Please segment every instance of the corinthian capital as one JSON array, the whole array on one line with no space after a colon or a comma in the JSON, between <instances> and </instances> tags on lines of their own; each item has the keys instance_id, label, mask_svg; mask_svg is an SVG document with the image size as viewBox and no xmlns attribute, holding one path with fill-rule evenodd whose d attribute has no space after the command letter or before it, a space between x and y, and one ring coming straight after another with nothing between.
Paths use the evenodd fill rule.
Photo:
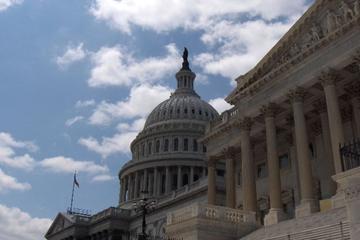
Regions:
<instances>
[{"instance_id":1,"label":"corinthian capital","mask_svg":"<svg viewBox=\"0 0 360 240\"><path fill-rule=\"evenodd\" d=\"M318 99L313 105L317 113L323 113L327 111L327 107L326 103L324 99Z\"/></svg>"},{"instance_id":2,"label":"corinthian capital","mask_svg":"<svg viewBox=\"0 0 360 240\"><path fill-rule=\"evenodd\" d=\"M289 91L287 95L288 98L291 103L296 102L303 102L304 100L305 95L306 93L304 88L300 87L296 87L296 88Z\"/></svg>"},{"instance_id":3,"label":"corinthian capital","mask_svg":"<svg viewBox=\"0 0 360 240\"><path fill-rule=\"evenodd\" d=\"M352 84L345 87L344 89L348 95L352 98L356 97L360 97L360 83L354 83L356 84Z\"/></svg>"},{"instance_id":4,"label":"corinthian capital","mask_svg":"<svg viewBox=\"0 0 360 240\"><path fill-rule=\"evenodd\" d=\"M244 131L250 131L251 127L253 123L253 121L250 117L246 117L239 121L239 125L238 123L240 129Z\"/></svg>"},{"instance_id":5,"label":"corinthian capital","mask_svg":"<svg viewBox=\"0 0 360 240\"><path fill-rule=\"evenodd\" d=\"M263 105L260 110L262 114L263 114L265 118L268 117L275 117L275 116L279 111L279 106L277 104L270 102L272 103L266 104L268 105Z\"/></svg>"},{"instance_id":6,"label":"corinthian capital","mask_svg":"<svg viewBox=\"0 0 360 240\"><path fill-rule=\"evenodd\" d=\"M222 153L226 159L234 159L235 157L236 152L235 151L234 147L226 147L228 148L224 148L222 151Z\"/></svg>"},{"instance_id":7,"label":"corinthian capital","mask_svg":"<svg viewBox=\"0 0 360 240\"><path fill-rule=\"evenodd\" d=\"M341 78L339 74L336 70L332 68L328 68L327 70L321 72L321 73L318 78L319 78L319 80L323 86L324 87L331 85L337 84L335 83L341 79Z\"/></svg>"}]
</instances>

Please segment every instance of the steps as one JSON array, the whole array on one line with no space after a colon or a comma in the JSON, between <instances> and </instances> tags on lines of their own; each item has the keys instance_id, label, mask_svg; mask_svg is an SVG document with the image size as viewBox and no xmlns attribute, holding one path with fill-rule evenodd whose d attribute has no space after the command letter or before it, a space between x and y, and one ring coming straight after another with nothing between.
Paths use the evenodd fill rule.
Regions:
<instances>
[{"instance_id":1,"label":"steps","mask_svg":"<svg viewBox=\"0 0 360 240\"><path fill-rule=\"evenodd\" d=\"M284 221L274 225L263 227L240 239L241 240L340 240L346 240L350 239L350 228L346 218L346 208L339 208L320 213L316 213L310 216Z\"/></svg>"}]
</instances>

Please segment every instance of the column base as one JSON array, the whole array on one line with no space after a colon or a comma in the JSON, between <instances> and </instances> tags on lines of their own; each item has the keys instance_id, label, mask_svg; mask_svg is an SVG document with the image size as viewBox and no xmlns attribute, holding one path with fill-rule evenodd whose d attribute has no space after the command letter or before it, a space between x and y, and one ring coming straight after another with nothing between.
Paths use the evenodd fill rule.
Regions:
<instances>
[{"instance_id":1,"label":"column base","mask_svg":"<svg viewBox=\"0 0 360 240\"><path fill-rule=\"evenodd\" d=\"M319 203L317 200L313 199L309 199L305 200L301 200L301 201L300 205L297 206L295 210L295 214L296 218L304 217L307 216L311 215L311 214L319 211Z\"/></svg>"},{"instance_id":2,"label":"column base","mask_svg":"<svg viewBox=\"0 0 360 240\"><path fill-rule=\"evenodd\" d=\"M283 209L279 209L274 208L270 209L268 214L264 217L264 225L267 226L271 225L276 224L284 220L288 219L288 216L284 213Z\"/></svg>"}]
</instances>

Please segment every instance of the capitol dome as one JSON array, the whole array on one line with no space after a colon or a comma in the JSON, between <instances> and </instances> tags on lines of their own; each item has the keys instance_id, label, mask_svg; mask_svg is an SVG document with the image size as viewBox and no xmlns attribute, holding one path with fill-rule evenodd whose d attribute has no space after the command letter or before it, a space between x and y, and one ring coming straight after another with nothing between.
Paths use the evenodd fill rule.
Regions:
<instances>
[{"instance_id":1,"label":"capitol dome","mask_svg":"<svg viewBox=\"0 0 360 240\"><path fill-rule=\"evenodd\" d=\"M194 89L194 81L197 75L191 71L187 58L187 50L185 49L183 57L184 60L181 69L176 73L177 87L174 93L171 94L170 98L161 103L149 114L144 127L131 144L132 159L125 164L121 169L119 173L119 178L122 184L130 187L121 194L125 199L120 199L120 204L125 205L140 197L140 192L144 190L148 191L152 196L160 198L169 195L171 191L178 190L186 185L191 184L205 177L206 168L205 161L205 157L206 147L197 141L205 132L205 128L209 121L219 116L216 110L209 104L201 99Z\"/></svg>"}]
</instances>

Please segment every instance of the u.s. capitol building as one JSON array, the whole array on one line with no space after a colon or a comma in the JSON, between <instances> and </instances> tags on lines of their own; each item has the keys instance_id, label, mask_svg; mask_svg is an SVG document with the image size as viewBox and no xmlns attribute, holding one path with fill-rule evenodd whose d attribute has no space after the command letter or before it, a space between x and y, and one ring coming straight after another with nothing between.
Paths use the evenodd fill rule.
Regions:
<instances>
[{"instance_id":1,"label":"u.s. capitol building","mask_svg":"<svg viewBox=\"0 0 360 240\"><path fill-rule=\"evenodd\" d=\"M319 240L340 239L360 239L360 141L356 140L360 138L360 0L318 0L308 10L252 70L236 79L237 85L225 100L234 107L220 115L209 104L201 99L194 89L195 74L190 70L186 50L182 67L176 74L177 88L170 98L157 106L148 117L143 129L131 144L132 159L123 166L119 173L120 186L119 203L117 207L111 207L91 216L85 216L72 213L59 213L45 236L49 240L102 240L135 239L142 226L142 216L132 208L147 191L147 198L156 199L156 208L147 215L146 233L151 237L170 237L187 240L256 240L315 239Z\"/></svg>"}]
</instances>

